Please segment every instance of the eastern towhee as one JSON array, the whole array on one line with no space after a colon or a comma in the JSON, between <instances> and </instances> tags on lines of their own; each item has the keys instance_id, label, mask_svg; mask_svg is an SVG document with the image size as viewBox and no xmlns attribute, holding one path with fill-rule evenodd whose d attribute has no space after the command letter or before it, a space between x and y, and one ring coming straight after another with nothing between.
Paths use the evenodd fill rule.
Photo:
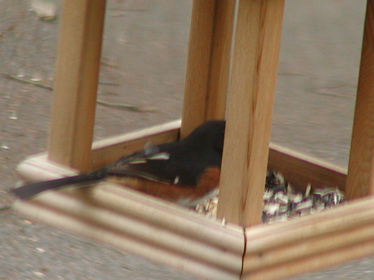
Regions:
<instances>
[{"instance_id":1,"label":"eastern towhee","mask_svg":"<svg viewBox=\"0 0 374 280\"><path fill-rule=\"evenodd\" d=\"M225 127L225 121L208 121L198 127L187 137L181 141L153 146L121 158L115 162L99 170L84 174L25 185L11 190L16 196L22 199L27 199L41 192L69 185L95 182L104 179L118 179L127 186L145 193L171 201L187 207L193 207L203 201L216 195L219 182Z\"/></svg>"}]
</instances>

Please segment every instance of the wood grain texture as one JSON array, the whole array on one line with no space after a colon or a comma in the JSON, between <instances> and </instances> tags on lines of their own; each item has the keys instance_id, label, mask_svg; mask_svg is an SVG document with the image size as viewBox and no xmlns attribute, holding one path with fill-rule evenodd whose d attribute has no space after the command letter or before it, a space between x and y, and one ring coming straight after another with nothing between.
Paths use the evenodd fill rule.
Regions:
<instances>
[{"instance_id":1,"label":"wood grain texture","mask_svg":"<svg viewBox=\"0 0 374 280\"><path fill-rule=\"evenodd\" d=\"M135 237L120 231L117 231L92 221L95 217L91 216L89 220L74 216L75 212L71 213L65 213L41 204L30 202L24 202L18 201L14 208L28 218L34 220L42 222L63 230L100 242L113 246L116 250L121 250L128 254L134 254L159 264L167 265L179 270L189 272L206 279L229 280L236 280L240 279L240 272L234 272L224 269L205 261L197 260L186 255L163 247L158 244L151 243L144 240L141 232L135 232ZM163 236L162 230L155 228L150 229L154 234L156 240ZM230 262L241 264L241 259L236 256ZM185 247L189 243L182 239L182 243ZM80 206L84 209L86 206L83 202ZM213 256L209 256L216 260L217 253ZM108 221L113 218L107 217Z\"/></svg>"},{"instance_id":2,"label":"wood grain texture","mask_svg":"<svg viewBox=\"0 0 374 280\"><path fill-rule=\"evenodd\" d=\"M372 212L374 199L370 197L351 202L349 205L340 205L326 211L298 218L291 219L284 223L276 223L268 225L259 225L252 227L248 227L245 234L247 239L246 254L257 253L273 248L279 247L309 239L313 237L331 233L365 225L372 222L373 218L370 214L366 214L365 211ZM343 222L347 219L347 223Z\"/></svg>"},{"instance_id":3,"label":"wood grain texture","mask_svg":"<svg viewBox=\"0 0 374 280\"><path fill-rule=\"evenodd\" d=\"M221 222L211 219L207 219L173 203L163 201L140 193L108 181L102 184L97 184L97 187L85 190L65 190L60 192L71 192L80 193L83 200L83 194L103 205L104 207L109 208L116 212L126 212L131 216L168 229L183 234L189 235L198 240L206 240L207 243L217 246L225 250L229 250L241 254L243 253L243 229L237 225L231 224L227 224L223 226ZM29 158L18 167L18 171L22 177L32 182L39 180L48 180L76 174L76 170L62 166L47 160L44 155ZM138 211L140 206L143 211Z\"/></svg>"},{"instance_id":4,"label":"wood grain texture","mask_svg":"<svg viewBox=\"0 0 374 280\"><path fill-rule=\"evenodd\" d=\"M89 169L91 157L91 148L93 132L100 59L105 7L106 0L91 1L87 0L65 0L63 7L63 14L61 23L57 58L51 121L51 127L49 141L49 159L85 171Z\"/></svg>"},{"instance_id":5,"label":"wood grain texture","mask_svg":"<svg viewBox=\"0 0 374 280\"><path fill-rule=\"evenodd\" d=\"M355 111L348 171L346 193L347 199L351 199L374 194L374 78L373 80L374 72L374 1L368 0L364 30L360 69Z\"/></svg>"},{"instance_id":6,"label":"wood grain texture","mask_svg":"<svg viewBox=\"0 0 374 280\"><path fill-rule=\"evenodd\" d=\"M151 260L178 267L183 263L183 269L197 274L203 277L212 277L216 279L239 279L239 273L243 271L241 279L280 279L301 273L318 269L374 253L374 198L369 196L323 212L298 218L294 218L287 222L252 226L244 229L246 244L243 260L244 244L243 228L229 223L224 225L218 221L205 219L171 203L144 195L107 181L104 181L90 188L74 189L47 192L35 200L28 202L17 202L15 208L27 216L99 241L113 245L117 248L142 256ZM275 163L270 159L269 165L295 165L299 173L305 170L305 176L329 180L342 175L330 166L326 169L315 160L272 144L270 153L275 152ZM29 157L18 166L18 173L28 181L47 180L75 174L76 170L49 161L45 155ZM175 131L181 123L174 122L158 127L150 128L94 143L95 150L104 153L106 149L112 151L126 147L126 140L135 145L147 138L159 140L162 135L176 137Z\"/></svg>"},{"instance_id":7,"label":"wood grain texture","mask_svg":"<svg viewBox=\"0 0 374 280\"><path fill-rule=\"evenodd\" d=\"M344 190L346 184L347 170L338 166L332 164L295 151L270 142L270 147L268 165L268 170L275 170L281 173L287 181L289 181L296 189L304 191L309 184L311 184L312 188L319 188L327 186L337 186L339 189Z\"/></svg>"},{"instance_id":8,"label":"wood grain texture","mask_svg":"<svg viewBox=\"0 0 374 280\"><path fill-rule=\"evenodd\" d=\"M292 262L276 266L269 267L265 269L254 272L246 273L243 274L240 279L245 280L261 280L265 279L269 280L288 279L288 278L299 274L322 269L350 261L355 260L372 255L374 252L374 240L370 240L365 242L358 241L356 244L333 250L328 251L308 257L299 259Z\"/></svg>"},{"instance_id":9,"label":"wood grain texture","mask_svg":"<svg viewBox=\"0 0 374 280\"><path fill-rule=\"evenodd\" d=\"M230 86L229 91L225 145L223 155L222 172L220 184L220 198L218 208L218 216L232 222L245 226L261 223L262 200L268 156L270 132L279 49L284 4L284 0L264 1L255 0L249 1L239 1L239 6Z\"/></svg>"},{"instance_id":10,"label":"wood grain texture","mask_svg":"<svg viewBox=\"0 0 374 280\"><path fill-rule=\"evenodd\" d=\"M281 247L267 250L259 254L246 255L244 262L244 271L254 271L264 269L271 266L292 262L297 260L303 258L348 246L357 244L357 242L374 241L374 222L360 227L357 227L342 231L337 231L331 234L324 235L317 237L313 237ZM369 215L373 216L373 210Z\"/></svg>"},{"instance_id":11,"label":"wood grain texture","mask_svg":"<svg viewBox=\"0 0 374 280\"><path fill-rule=\"evenodd\" d=\"M216 267L220 267L224 270L237 273L241 271L241 255L228 251L224 252L222 249L205 242L199 241L192 237L167 230L169 228L160 227L154 224L150 224L140 219L136 219L121 212L114 212L110 209L106 208L101 202L102 198L96 199L81 199L77 192L71 192L71 195L66 193L49 192L48 195L34 199L39 204L58 212L67 214L81 220L90 222L98 226L121 234L133 238L140 238L144 243L155 244L166 250L182 254L197 261L207 262ZM106 187L109 192L109 184Z\"/></svg>"},{"instance_id":12,"label":"wood grain texture","mask_svg":"<svg viewBox=\"0 0 374 280\"><path fill-rule=\"evenodd\" d=\"M215 119L224 119L225 115L226 100L230 67L230 61L235 2L234 0L222 0L218 1L210 0L194 0L193 7L190 34L184 101L183 106L181 136L183 138L188 135L191 131L206 120Z\"/></svg>"},{"instance_id":13,"label":"wood grain texture","mask_svg":"<svg viewBox=\"0 0 374 280\"><path fill-rule=\"evenodd\" d=\"M19 201L14 205L15 209L31 219L35 219L68 231L112 245L119 250L138 255L155 262L172 266L198 275L204 278L215 279L239 279L242 266L242 257L244 250L244 233L241 227L229 224L223 225L218 221L210 220L177 205L130 190L124 186L106 181L102 181L94 186L83 188L72 188L59 191L49 191L31 200L25 201ZM72 170L50 162L44 157L33 157L20 165L20 170L29 180L50 179L75 174Z\"/></svg>"},{"instance_id":14,"label":"wood grain texture","mask_svg":"<svg viewBox=\"0 0 374 280\"><path fill-rule=\"evenodd\" d=\"M216 119L224 119L225 117L226 104L229 80L231 56L234 17L235 13L235 0L221 0L216 1L215 10L212 42L211 51L211 60L209 74L206 110L205 115L205 120Z\"/></svg>"},{"instance_id":15,"label":"wood grain texture","mask_svg":"<svg viewBox=\"0 0 374 280\"><path fill-rule=\"evenodd\" d=\"M92 146L92 157L90 169L94 170L102 167L117 160L121 157L142 149L148 144L156 145L178 141L181 122L180 120L170 122L143 129L129 133L94 142Z\"/></svg>"},{"instance_id":16,"label":"wood grain texture","mask_svg":"<svg viewBox=\"0 0 374 280\"><path fill-rule=\"evenodd\" d=\"M36 219L66 230L107 243L119 249L142 256L154 261L178 267L183 263L183 269L197 274L203 277L213 277L213 279L239 279L244 247L243 233L241 227L229 224L223 226L220 222L203 218L187 211L181 207L150 197L143 195L109 182L102 182L91 188L47 192L36 200L16 203L15 209L31 219ZM243 274L241 279L280 279L301 273L314 270L372 254L374 247L374 197L366 197L317 214L292 219L287 222L254 226L245 229L246 249L243 261ZM44 180L75 174L75 170L48 161L45 156L36 156L25 161L18 167L20 172L31 181Z\"/></svg>"},{"instance_id":17,"label":"wood grain texture","mask_svg":"<svg viewBox=\"0 0 374 280\"><path fill-rule=\"evenodd\" d=\"M213 28L215 4L216 1L212 0L194 0L193 3L188 50L188 57L186 73L185 89L183 102L182 117L181 138L185 138L190 132L205 120L206 101L208 89L209 72L210 68L211 48L213 32Z\"/></svg>"},{"instance_id":18,"label":"wood grain texture","mask_svg":"<svg viewBox=\"0 0 374 280\"><path fill-rule=\"evenodd\" d=\"M374 198L370 197L358 200L315 214L293 219L287 222L250 227L246 229L246 250L243 261L243 279L281 279L302 273L322 268L372 254L374 250Z\"/></svg>"}]
</instances>

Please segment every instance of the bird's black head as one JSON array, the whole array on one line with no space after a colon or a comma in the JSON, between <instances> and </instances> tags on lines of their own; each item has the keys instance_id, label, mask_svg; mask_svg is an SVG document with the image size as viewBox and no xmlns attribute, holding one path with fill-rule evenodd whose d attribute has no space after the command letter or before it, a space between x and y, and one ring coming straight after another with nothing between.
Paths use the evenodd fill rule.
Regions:
<instances>
[{"instance_id":1,"label":"bird's black head","mask_svg":"<svg viewBox=\"0 0 374 280\"><path fill-rule=\"evenodd\" d=\"M224 140L225 126L226 122L223 120L212 120L204 123L195 129L188 137L183 140L192 144L197 144L202 147L211 147L218 152L222 153Z\"/></svg>"}]
</instances>

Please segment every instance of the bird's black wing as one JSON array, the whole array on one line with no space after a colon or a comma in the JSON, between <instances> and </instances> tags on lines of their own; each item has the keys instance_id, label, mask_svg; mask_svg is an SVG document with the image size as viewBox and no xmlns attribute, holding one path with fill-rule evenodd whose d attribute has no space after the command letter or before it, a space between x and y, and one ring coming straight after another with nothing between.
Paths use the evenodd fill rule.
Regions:
<instances>
[{"instance_id":1,"label":"bird's black wing","mask_svg":"<svg viewBox=\"0 0 374 280\"><path fill-rule=\"evenodd\" d=\"M125 176L141 178L172 184L174 179L172 175L164 177L165 173L165 160L169 157L169 153L165 152L158 152L158 146L153 147L150 153L148 149L136 152L128 156L123 157L114 163L107 166L99 170L88 173L67 177L46 181L29 184L13 189L10 191L21 199L27 199L44 191L58 188L69 185L93 182L101 180L108 176L116 176L123 177ZM168 145L165 145L167 150Z\"/></svg>"},{"instance_id":2,"label":"bird's black wing","mask_svg":"<svg viewBox=\"0 0 374 280\"><path fill-rule=\"evenodd\" d=\"M12 190L18 197L25 199L37 194L45 190L54 189L67 185L85 183L100 180L108 176L127 176L147 179L164 183L190 186L196 184L200 175L205 171L205 169L212 166L219 167L221 162L224 130L225 126L225 121L211 121L205 123L196 129L186 138L178 142L164 144L145 149L124 157L114 163L94 172L53 180L26 185Z\"/></svg>"},{"instance_id":3,"label":"bird's black wing","mask_svg":"<svg viewBox=\"0 0 374 280\"><path fill-rule=\"evenodd\" d=\"M181 165L175 161L175 152L179 147L175 147L171 144L167 144L154 147L151 149L147 149L143 151L135 153L127 157L124 157L108 167L107 172L107 176L114 176L121 177L125 176L136 177L168 184L172 184L177 183L178 178L177 177L176 166Z\"/></svg>"}]
</instances>

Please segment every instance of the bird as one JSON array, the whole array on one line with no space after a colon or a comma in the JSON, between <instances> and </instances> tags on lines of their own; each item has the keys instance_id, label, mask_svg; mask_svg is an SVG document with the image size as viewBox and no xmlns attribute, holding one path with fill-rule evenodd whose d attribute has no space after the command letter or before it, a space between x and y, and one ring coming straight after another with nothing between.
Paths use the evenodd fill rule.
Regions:
<instances>
[{"instance_id":1,"label":"bird","mask_svg":"<svg viewBox=\"0 0 374 280\"><path fill-rule=\"evenodd\" d=\"M194 130L185 138L179 141L146 147L127 156L122 157L116 161L98 170L73 176L28 184L11 190L14 195L23 200L31 198L42 192L70 185L79 186L90 184L105 179L116 181L141 192L173 202L186 207L193 207L202 202L217 195L219 182L224 141L225 125L225 120L211 120L203 123Z\"/></svg>"}]
</instances>

